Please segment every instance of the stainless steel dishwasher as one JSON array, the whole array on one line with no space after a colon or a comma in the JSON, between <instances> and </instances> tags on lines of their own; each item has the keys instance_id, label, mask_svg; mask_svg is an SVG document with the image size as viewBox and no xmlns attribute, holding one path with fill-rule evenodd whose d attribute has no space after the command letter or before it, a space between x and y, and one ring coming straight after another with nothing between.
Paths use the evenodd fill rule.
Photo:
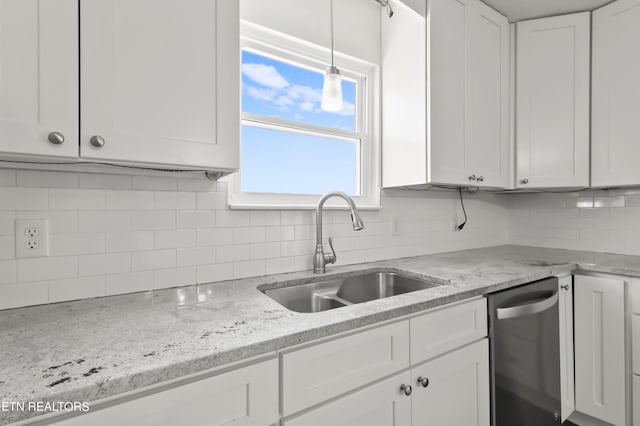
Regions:
<instances>
[{"instance_id":1,"label":"stainless steel dishwasher","mask_svg":"<svg viewBox=\"0 0 640 426\"><path fill-rule=\"evenodd\" d=\"M492 426L544 426L559 425L561 421L560 348L558 292L558 278L552 277L488 295L490 330L490 352L492 399ZM565 425L573 425L566 420Z\"/></svg>"}]
</instances>

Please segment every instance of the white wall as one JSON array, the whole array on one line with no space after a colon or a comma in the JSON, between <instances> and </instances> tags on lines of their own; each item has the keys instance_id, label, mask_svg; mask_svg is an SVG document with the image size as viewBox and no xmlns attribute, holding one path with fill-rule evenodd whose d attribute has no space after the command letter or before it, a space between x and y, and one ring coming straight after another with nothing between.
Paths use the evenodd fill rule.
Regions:
<instances>
[{"instance_id":1,"label":"white wall","mask_svg":"<svg viewBox=\"0 0 640 426\"><path fill-rule=\"evenodd\" d=\"M510 243L515 244L545 247L640 255L640 189L630 189L628 190L588 191L568 193L560 193L508 195Z\"/></svg>"},{"instance_id":2,"label":"white wall","mask_svg":"<svg viewBox=\"0 0 640 426\"><path fill-rule=\"evenodd\" d=\"M269 274L311 269L315 240L314 211L232 211L227 209L225 184L199 179L0 170L0 309L52 302L141 291ZM508 212L503 197L488 194L464 195L470 219L463 232L455 232L454 227L462 217L456 191L411 191L384 191L382 210L361 212L367 228L357 233L353 231L347 211L330 211L325 214L325 238L334 235L339 265L501 244L507 243ZM50 221L50 258L14 259L14 219L43 218ZM397 218L397 235L391 235L391 217Z\"/></svg>"}]
</instances>

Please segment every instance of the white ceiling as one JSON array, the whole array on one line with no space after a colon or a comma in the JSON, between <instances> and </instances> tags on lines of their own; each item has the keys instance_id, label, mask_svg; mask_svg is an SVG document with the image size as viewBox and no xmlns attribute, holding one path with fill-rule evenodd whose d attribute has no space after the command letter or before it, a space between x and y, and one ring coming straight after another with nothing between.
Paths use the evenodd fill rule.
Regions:
<instances>
[{"instance_id":1,"label":"white ceiling","mask_svg":"<svg viewBox=\"0 0 640 426\"><path fill-rule=\"evenodd\" d=\"M556 15L593 10L613 1L611 0L482 0L487 4L506 16L510 22L515 22L523 20Z\"/></svg>"}]
</instances>

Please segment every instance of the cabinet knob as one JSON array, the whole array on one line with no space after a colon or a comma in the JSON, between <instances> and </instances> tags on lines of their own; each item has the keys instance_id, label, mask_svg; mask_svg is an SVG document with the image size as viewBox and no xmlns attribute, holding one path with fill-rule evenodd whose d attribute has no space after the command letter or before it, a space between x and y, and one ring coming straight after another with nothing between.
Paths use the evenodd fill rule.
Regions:
<instances>
[{"instance_id":1,"label":"cabinet knob","mask_svg":"<svg viewBox=\"0 0 640 426\"><path fill-rule=\"evenodd\" d=\"M417 382L420 385L424 388L428 387L429 385L429 379L425 377L420 377L422 376L418 377Z\"/></svg>"},{"instance_id":2,"label":"cabinet knob","mask_svg":"<svg viewBox=\"0 0 640 426\"><path fill-rule=\"evenodd\" d=\"M483 176L479 176L477 179L478 182L482 182L484 181L484 177Z\"/></svg>"},{"instance_id":3,"label":"cabinet knob","mask_svg":"<svg viewBox=\"0 0 640 426\"><path fill-rule=\"evenodd\" d=\"M102 136L96 135L95 135L90 138L90 144L94 147L98 148L102 148L105 144L105 140Z\"/></svg>"},{"instance_id":4,"label":"cabinet knob","mask_svg":"<svg viewBox=\"0 0 640 426\"><path fill-rule=\"evenodd\" d=\"M50 132L48 136L48 141L53 144L58 145L59 145L63 143L65 139L63 134L59 132Z\"/></svg>"},{"instance_id":5,"label":"cabinet knob","mask_svg":"<svg viewBox=\"0 0 640 426\"><path fill-rule=\"evenodd\" d=\"M522 179L520 181L521 184L528 184L529 182L530 181L526 178Z\"/></svg>"},{"instance_id":6,"label":"cabinet knob","mask_svg":"<svg viewBox=\"0 0 640 426\"><path fill-rule=\"evenodd\" d=\"M475 173L474 175L469 176L468 179L470 181L475 181L476 179Z\"/></svg>"},{"instance_id":7,"label":"cabinet knob","mask_svg":"<svg viewBox=\"0 0 640 426\"><path fill-rule=\"evenodd\" d=\"M406 396L410 396L412 393L412 389L411 385L406 385L402 384L400 388L400 390L402 393L403 391Z\"/></svg>"},{"instance_id":8,"label":"cabinet knob","mask_svg":"<svg viewBox=\"0 0 640 426\"><path fill-rule=\"evenodd\" d=\"M562 290L569 291L569 285L561 285L560 287Z\"/></svg>"}]
</instances>

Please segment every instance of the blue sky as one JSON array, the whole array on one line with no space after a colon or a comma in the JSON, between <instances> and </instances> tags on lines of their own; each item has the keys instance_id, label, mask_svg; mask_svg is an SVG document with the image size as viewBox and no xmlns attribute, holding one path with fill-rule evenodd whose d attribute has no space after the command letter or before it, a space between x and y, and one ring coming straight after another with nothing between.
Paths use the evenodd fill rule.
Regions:
<instances>
[{"instance_id":1,"label":"blue sky","mask_svg":"<svg viewBox=\"0 0 640 426\"><path fill-rule=\"evenodd\" d=\"M243 192L264 192L320 194L339 189L352 195L358 194L355 185L356 145L352 142L264 129L245 125L243 129L241 176ZM242 76L242 95L243 111L266 116L275 116L288 120L351 131L355 131L355 83L343 80L342 87L345 107L342 111L331 113L323 111L320 107L323 79L323 73L306 70L248 52L243 51Z\"/></svg>"}]
</instances>

